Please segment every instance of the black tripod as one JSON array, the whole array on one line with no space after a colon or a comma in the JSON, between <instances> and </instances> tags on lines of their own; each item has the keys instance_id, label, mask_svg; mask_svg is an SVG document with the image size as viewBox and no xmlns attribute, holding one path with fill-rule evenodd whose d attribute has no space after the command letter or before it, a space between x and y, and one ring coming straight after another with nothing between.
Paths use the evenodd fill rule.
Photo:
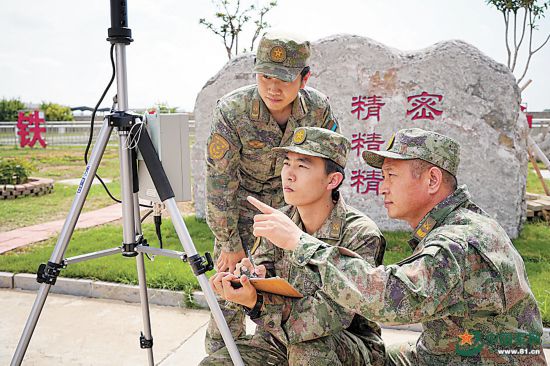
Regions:
<instances>
[{"instance_id":1,"label":"black tripod","mask_svg":"<svg viewBox=\"0 0 550 366\"><path fill-rule=\"evenodd\" d=\"M141 127L136 134L131 128L142 122L140 116L128 112L126 61L125 47L132 42L131 31L128 27L126 0L110 0L111 10L111 26L108 30L108 41L114 46L116 54L117 110L106 117L93 149L74 200L49 261L38 268L37 280L41 285L11 363L12 366L21 364L51 286L54 285L61 270L70 264L110 255L119 254L128 257L136 257L144 329L140 338L140 347L147 350L149 365L154 365L153 350L153 341L151 330L144 261L143 254L162 255L180 259L190 264L205 295L207 301L235 365L244 365L234 341L212 290L204 273L213 268L213 260L208 252L203 258L197 252L176 204L173 191L146 129ZM119 137L119 147L123 224L123 244L118 247L71 258L63 258L93 180L96 173L113 128L117 129ZM138 185L136 167L136 150L129 147L129 142L135 140L161 200L166 206L185 252L174 251L149 247L143 237L139 214Z\"/></svg>"}]
</instances>

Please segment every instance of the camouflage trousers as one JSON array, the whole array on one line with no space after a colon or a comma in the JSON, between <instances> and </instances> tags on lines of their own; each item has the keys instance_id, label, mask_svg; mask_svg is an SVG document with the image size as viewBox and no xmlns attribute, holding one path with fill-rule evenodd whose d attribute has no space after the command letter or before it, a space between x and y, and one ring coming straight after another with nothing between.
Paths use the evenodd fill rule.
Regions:
<instances>
[{"instance_id":1,"label":"camouflage trousers","mask_svg":"<svg viewBox=\"0 0 550 366\"><path fill-rule=\"evenodd\" d=\"M250 366L284 365L293 366L301 366L305 365L316 366L327 366L350 365L359 366L376 365L381 364L373 360L370 351L360 338L352 333L345 330L334 335L286 346L266 331L257 328L256 333L249 339L241 339L236 341L237 346L245 365ZM233 366L227 347L223 348L203 359L199 366Z\"/></svg>"}]
</instances>

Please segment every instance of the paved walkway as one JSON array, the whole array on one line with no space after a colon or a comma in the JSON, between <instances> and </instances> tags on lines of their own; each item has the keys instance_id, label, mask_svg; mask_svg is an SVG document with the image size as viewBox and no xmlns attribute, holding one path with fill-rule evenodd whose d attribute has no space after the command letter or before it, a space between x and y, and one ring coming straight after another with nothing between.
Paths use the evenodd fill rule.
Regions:
<instances>
[{"instance_id":1,"label":"paved walkway","mask_svg":"<svg viewBox=\"0 0 550 366\"><path fill-rule=\"evenodd\" d=\"M66 218L62 219L17 229L5 232L0 232L0 254L8 251L56 236L61 230ZM122 209L120 204L115 204L110 206L100 209L84 213L80 215L76 228L87 228L103 224L120 219L122 216Z\"/></svg>"},{"instance_id":2,"label":"paved walkway","mask_svg":"<svg viewBox=\"0 0 550 366\"><path fill-rule=\"evenodd\" d=\"M41 315L22 364L26 366L45 365L147 365L147 352L139 348L139 332L143 329L140 305L110 300L104 300L54 294L50 294ZM155 364L163 366L179 365L196 366L206 355L204 348L204 338L209 317L209 311L151 305L150 312L154 349ZM34 292L0 289L0 338L0 365L9 365L36 296ZM410 331L387 329L383 329L383 340L388 344L416 340L419 333ZM248 333L253 332L254 325L250 320L247 326Z\"/></svg>"}]
</instances>

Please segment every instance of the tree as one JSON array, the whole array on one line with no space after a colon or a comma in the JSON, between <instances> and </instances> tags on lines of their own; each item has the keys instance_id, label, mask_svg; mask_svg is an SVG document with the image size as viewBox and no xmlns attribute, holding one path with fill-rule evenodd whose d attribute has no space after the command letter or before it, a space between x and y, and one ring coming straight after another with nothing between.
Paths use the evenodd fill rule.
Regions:
<instances>
[{"instance_id":1,"label":"tree","mask_svg":"<svg viewBox=\"0 0 550 366\"><path fill-rule=\"evenodd\" d=\"M527 72L532 56L546 45L550 38L550 33L541 44L537 46L533 45L533 34L538 28L538 21L544 18L544 14L550 5L550 0L486 0L487 3L495 7L502 13L505 26L505 41L507 53L507 65L513 73L518 66L518 58L521 54L520 50L525 38L526 32L528 33L528 46L525 52L526 58L525 64L520 76L517 80L518 85L523 80ZM511 26L514 29L510 30Z\"/></svg>"},{"instance_id":2,"label":"tree","mask_svg":"<svg viewBox=\"0 0 550 366\"><path fill-rule=\"evenodd\" d=\"M257 8L253 3L250 6L241 8L241 0L212 0L218 10L215 14L216 24L203 18L199 19L199 24L203 24L208 29L223 39L224 44L229 60L234 55L239 54L239 37L245 25L254 17L255 30L251 40L250 51L254 50L254 45L262 30L270 28L270 26L264 19L267 13L277 5L277 1L273 0L263 7ZM245 47L242 52L249 51Z\"/></svg>"},{"instance_id":3,"label":"tree","mask_svg":"<svg viewBox=\"0 0 550 366\"><path fill-rule=\"evenodd\" d=\"M148 108L147 111L150 112L157 111L160 113L167 114L176 113L177 109L176 107L172 107L166 102L157 102L154 107Z\"/></svg>"},{"instance_id":4,"label":"tree","mask_svg":"<svg viewBox=\"0 0 550 366\"><path fill-rule=\"evenodd\" d=\"M18 117L18 112L25 110L25 104L18 99L11 99L9 100L4 98L0 100L0 121L17 121Z\"/></svg>"},{"instance_id":5,"label":"tree","mask_svg":"<svg viewBox=\"0 0 550 366\"><path fill-rule=\"evenodd\" d=\"M47 102L42 102L40 106L40 110L44 112L46 121L73 121L74 117L70 108L66 106L63 106L59 104Z\"/></svg>"}]
</instances>

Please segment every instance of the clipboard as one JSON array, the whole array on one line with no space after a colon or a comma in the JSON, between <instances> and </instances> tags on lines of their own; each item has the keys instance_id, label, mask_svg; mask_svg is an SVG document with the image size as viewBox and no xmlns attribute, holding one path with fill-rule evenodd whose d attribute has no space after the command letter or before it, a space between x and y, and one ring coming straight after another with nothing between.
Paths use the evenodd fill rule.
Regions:
<instances>
[{"instance_id":1,"label":"clipboard","mask_svg":"<svg viewBox=\"0 0 550 366\"><path fill-rule=\"evenodd\" d=\"M270 278L249 278L252 285L258 290L264 292L271 293L288 297L297 298L302 298L303 296L300 292L293 287L288 281L282 278L278 277L272 277ZM233 287L238 288L242 286L239 280L233 280L232 283Z\"/></svg>"}]
</instances>

